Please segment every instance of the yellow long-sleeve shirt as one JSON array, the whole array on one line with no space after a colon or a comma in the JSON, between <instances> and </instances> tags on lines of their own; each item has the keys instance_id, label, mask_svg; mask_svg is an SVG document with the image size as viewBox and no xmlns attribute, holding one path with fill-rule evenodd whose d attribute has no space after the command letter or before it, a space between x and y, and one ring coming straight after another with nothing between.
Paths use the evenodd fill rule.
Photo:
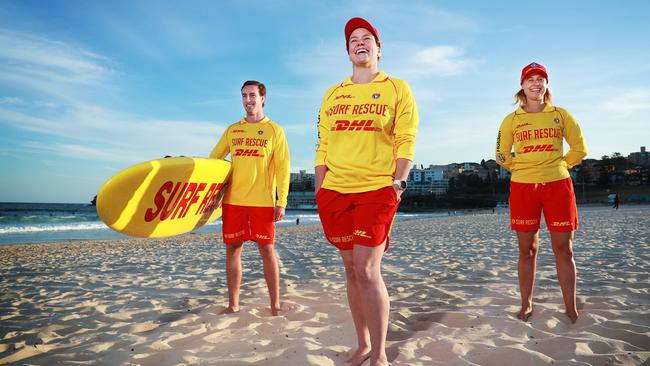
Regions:
<instances>
[{"instance_id":1,"label":"yellow long-sleeve shirt","mask_svg":"<svg viewBox=\"0 0 650 366\"><path fill-rule=\"evenodd\" d=\"M250 123L243 119L229 126L223 134L221 138L210 154L211 158L223 159L230 153L232 160L232 171L231 178L224 197L224 203L245 206L272 207L277 206L286 207L290 178L290 159L287 141L282 128L266 116L261 122Z\"/></svg>"},{"instance_id":2,"label":"yellow long-sleeve shirt","mask_svg":"<svg viewBox=\"0 0 650 366\"><path fill-rule=\"evenodd\" d=\"M520 107L514 112L505 117L500 126L496 146L496 162L512 173L511 181L523 183L545 183L570 177L568 169L580 163L587 154L587 150L581 130L578 124L569 112L561 108L547 104L543 111L538 113L527 113ZM570 148L565 156L563 152L563 140L566 140ZM514 157L510 154L514 145Z\"/></svg>"},{"instance_id":3,"label":"yellow long-sleeve shirt","mask_svg":"<svg viewBox=\"0 0 650 366\"><path fill-rule=\"evenodd\" d=\"M318 129L318 141L315 162L315 166L324 165L328 168L322 187L344 193L366 192L392 185L397 159L402 158L413 161L416 135L419 121L417 107L409 86L405 81L390 77L381 71L372 82L365 84L354 84L350 78L328 90L325 95L319 112Z\"/></svg>"}]
</instances>

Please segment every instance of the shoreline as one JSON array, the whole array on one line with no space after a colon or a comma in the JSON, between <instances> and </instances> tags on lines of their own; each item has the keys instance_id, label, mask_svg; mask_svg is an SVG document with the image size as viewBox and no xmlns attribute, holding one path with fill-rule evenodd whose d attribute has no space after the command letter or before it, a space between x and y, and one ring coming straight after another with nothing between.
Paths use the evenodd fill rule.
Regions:
<instances>
[{"instance_id":1,"label":"shoreline","mask_svg":"<svg viewBox=\"0 0 650 366\"><path fill-rule=\"evenodd\" d=\"M341 365L356 343L347 304L343 268L337 251L326 243L319 225L278 227L276 242L281 262L281 294L284 311L277 317L271 317L258 253L253 243L244 244L241 313L220 316L227 303L224 250L218 233L201 233L161 239L127 239L0 246L0 340L0 364L15 362L42 365L71 362L116 365L279 365ZM574 245L578 274L578 303L580 314L577 324L570 324L565 315L547 232L541 231L534 313L527 323L514 318L519 302L516 272L517 249L514 234L509 230L507 213L412 218L395 222L390 247L383 260L383 273L391 300L387 352L391 365L503 365L504 359L519 365L551 364L572 365L639 365L650 360L650 206L639 206L613 211L608 207L583 210Z\"/></svg>"}]
</instances>

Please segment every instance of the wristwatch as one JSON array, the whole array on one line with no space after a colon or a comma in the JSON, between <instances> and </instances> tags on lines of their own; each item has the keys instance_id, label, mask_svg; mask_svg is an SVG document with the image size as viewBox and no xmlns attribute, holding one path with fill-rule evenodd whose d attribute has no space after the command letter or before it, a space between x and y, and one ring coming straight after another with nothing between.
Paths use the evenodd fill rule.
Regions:
<instances>
[{"instance_id":1,"label":"wristwatch","mask_svg":"<svg viewBox=\"0 0 650 366\"><path fill-rule=\"evenodd\" d=\"M403 191L407 189L407 183L405 180L401 180L397 179L393 181L393 185L397 185L399 189Z\"/></svg>"}]
</instances>

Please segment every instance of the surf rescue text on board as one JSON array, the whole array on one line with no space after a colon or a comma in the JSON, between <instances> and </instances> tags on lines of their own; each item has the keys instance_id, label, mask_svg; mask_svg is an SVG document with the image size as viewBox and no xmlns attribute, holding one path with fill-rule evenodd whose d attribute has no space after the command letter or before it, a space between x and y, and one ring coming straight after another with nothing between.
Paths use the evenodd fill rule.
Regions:
<instances>
[{"instance_id":1,"label":"surf rescue text on board","mask_svg":"<svg viewBox=\"0 0 650 366\"><path fill-rule=\"evenodd\" d=\"M224 183L212 183L206 192L205 188L209 183L189 182L180 181L175 183L171 181L166 181L159 188L153 200L154 208L148 208L145 213L144 220L150 222L159 217L160 221L184 218L187 214L191 207L201 201L197 208L195 215L201 215L207 212L210 213L218 207L218 194Z\"/></svg>"}]
</instances>

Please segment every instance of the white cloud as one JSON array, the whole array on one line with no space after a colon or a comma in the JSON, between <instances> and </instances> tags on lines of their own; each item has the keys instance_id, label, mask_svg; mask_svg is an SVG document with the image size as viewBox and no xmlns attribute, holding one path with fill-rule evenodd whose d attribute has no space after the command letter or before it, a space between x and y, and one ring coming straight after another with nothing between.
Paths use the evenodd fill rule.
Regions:
<instances>
[{"instance_id":1,"label":"white cloud","mask_svg":"<svg viewBox=\"0 0 650 366\"><path fill-rule=\"evenodd\" d=\"M73 83L89 85L95 85L101 82L110 70L102 64L109 62L107 59L90 51L74 45L42 37L24 33L6 30L0 30L0 59L3 64L1 75L5 78L13 74L23 75L26 77L44 79L52 79L58 82Z\"/></svg>"},{"instance_id":2,"label":"white cloud","mask_svg":"<svg viewBox=\"0 0 650 366\"><path fill-rule=\"evenodd\" d=\"M41 36L3 29L0 29L0 80L0 86L17 91L33 93L46 100L42 102L53 106L53 99L67 103L74 103L80 99L85 99L98 90L105 90L111 87L109 78L114 72L109 66L112 62L106 58L80 46Z\"/></svg>"},{"instance_id":3,"label":"white cloud","mask_svg":"<svg viewBox=\"0 0 650 366\"><path fill-rule=\"evenodd\" d=\"M639 113L650 110L650 89L639 89L635 90L632 90L613 97L603 103L603 109L614 114L627 115L635 113Z\"/></svg>"},{"instance_id":4,"label":"white cloud","mask_svg":"<svg viewBox=\"0 0 650 366\"><path fill-rule=\"evenodd\" d=\"M25 103L22 99L14 97L1 97L0 100L0 104L6 104L21 105Z\"/></svg>"},{"instance_id":5,"label":"white cloud","mask_svg":"<svg viewBox=\"0 0 650 366\"><path fill-rule=\"evenodd\" d=\"M92 93L98 89L107 89L114 85L106 58L77 46L43 37L12 31L0 30L0 61L4 67L0 69L0 85L21 89L33 95L32 100L8 96L0 98L0 126L6 127L46 136L40 144L27 143L22 145L26 152L42 151L55 156L74 157L80 159L130 163L168 155L186 155L207 156L225 126L208 121L151 119L113 111L93 101Z\"/></svg>"},{"instance_id":6,"label":"white cloud","mask_svg":"<svg viewBox=\"0 0 650 366\"><path fill-rule=\"evenodd\" d=\"M393 50L397 56L389 59L386 68L394 70L400 77L411 79L425 77L443 77L463 75L473 70L484 61L481 59L470 58L465 55L466 51L463 47L446 45L426 46L415 44L402 44L396 46Z\"/></svg>"},{"instance_id":7,"label":"white cloud","mask_svg":"<svg viewBox=\"0 0 650 366\"><path fill-rule=\"evenodd\" d=\"M170 155L207 156L219 137L226 125L208 121L144 119L106 110L98 106L90 105L78 105L75 109L57 117L41 118L16 110L0 109L0 123L18 129L49 136L43 143L22 145L33 150L49 149L48 153L51 154L81 159L123 162L135 162Z\"/></svg>"}]
</instances>

